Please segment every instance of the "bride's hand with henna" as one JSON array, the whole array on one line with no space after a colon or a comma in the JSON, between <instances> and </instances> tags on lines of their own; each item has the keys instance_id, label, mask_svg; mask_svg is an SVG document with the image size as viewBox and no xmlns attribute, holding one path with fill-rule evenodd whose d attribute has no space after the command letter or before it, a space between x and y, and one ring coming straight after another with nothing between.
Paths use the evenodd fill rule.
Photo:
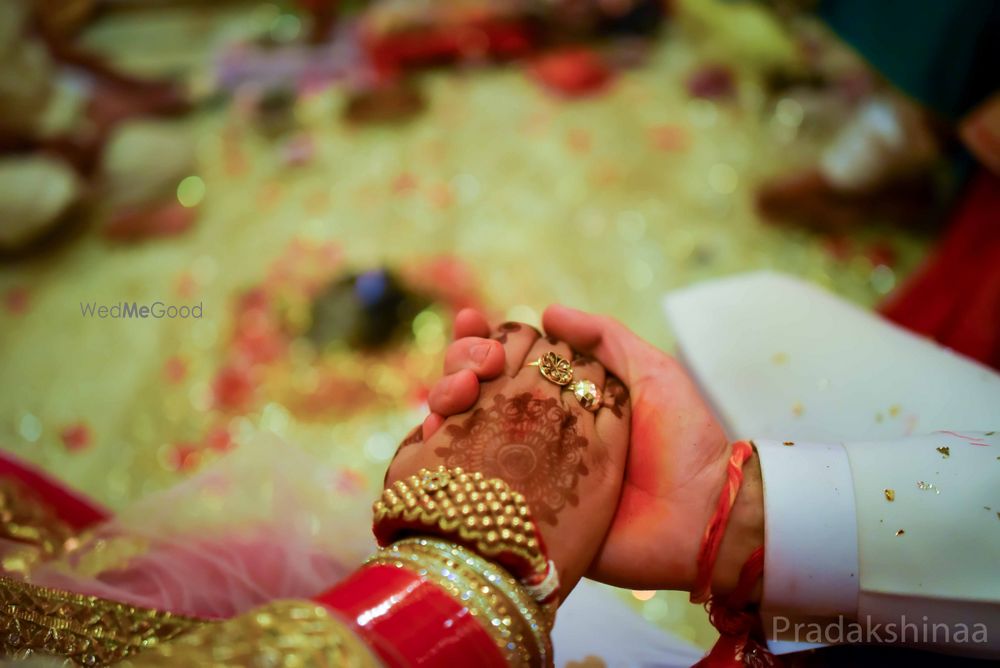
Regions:
<instances>
[{"instance_id":1,"label":"bride's hand with henna","mask_svg":"<svg viewBox=\"0 0 1000 668\"><path fill-rule=\"evenodd\" d=\"M386 485L424 469L460 467L468 472L481 472L488 478L501 478L525 497L560 577L563 598L589 568L608 530L619 497L626 459L630 420L628 403L590 412L583 407L572 392L546 379L529 363L552 351L571 361L573 353L567 344L542 337L531 327L508 322L492 337L469 345L486 345L483 360L489 365L491 355L496 361L495 378L480 384L478 401L467 411L433 423L433 429L416 429L403 443L387 472ZM593 381L599 389L614 396L622 384L591 357L572 360L575 378ZM445 386L435 401L448 393ZM464 353L455 359L471 357Z\"/></svg>"}]
</instances>

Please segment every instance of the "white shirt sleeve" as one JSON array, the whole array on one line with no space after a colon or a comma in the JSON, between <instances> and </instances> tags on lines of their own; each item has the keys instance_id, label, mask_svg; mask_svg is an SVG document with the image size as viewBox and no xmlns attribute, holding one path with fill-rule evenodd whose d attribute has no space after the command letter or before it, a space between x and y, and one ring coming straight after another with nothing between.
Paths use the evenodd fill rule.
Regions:
<instances>
[{"instance_id":1,"label":"white shirt sleeve","mask_svg":"<svg viewBox=\"0 0 1000 668\"><path fill-rule=\"evenodd\" d=\"M762 611L769 638L805 643L863 642L899 644L990 658L1000 658L1000 485L1000 437L993 433L936 432L928 435L883 442L832 443L756 440L764 484L765 558Z\"/></svg>"},{"instance_id":2,"label":"white shirt sleeve","mask_svg":"<svg viewBox=\"0 0 1000 668\"><path fill-rule=\"evenodd\" d=\"M818 287L779 273L762 272L720 278L674 292L663 299L680 356L731 438L757 437L765 489L766 541L763 608L766 630L809 621L863 623L866 635L846 635L838 641L900 643L1000 659L1000 445L992 431L1000 417L1000 374L897 326ZM800 642L839 642L828 634L797 634ZM955 426L985 432L978 437L934 431ZM792 625L782 637L796 636Z\"/></svg>"}]
</instances>

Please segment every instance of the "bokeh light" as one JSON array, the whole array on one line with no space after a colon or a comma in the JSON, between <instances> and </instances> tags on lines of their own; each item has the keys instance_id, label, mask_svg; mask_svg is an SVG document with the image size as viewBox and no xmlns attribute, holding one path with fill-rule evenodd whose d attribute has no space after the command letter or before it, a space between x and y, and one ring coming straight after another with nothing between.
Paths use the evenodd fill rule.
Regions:
<instances>
[{"instance_id":1,"label":"bokeh light","mask_svg":"<svg viewBox=\"0 0 1000 668\"><path fill-rule=\"evenodd\" d=\"M206 187L202 178L196 175L186 176L178 185L177 190L177 198L180 204L185 207L190 208L198 206L202 201L206 193Z\"/></svg>"}]
</instances>

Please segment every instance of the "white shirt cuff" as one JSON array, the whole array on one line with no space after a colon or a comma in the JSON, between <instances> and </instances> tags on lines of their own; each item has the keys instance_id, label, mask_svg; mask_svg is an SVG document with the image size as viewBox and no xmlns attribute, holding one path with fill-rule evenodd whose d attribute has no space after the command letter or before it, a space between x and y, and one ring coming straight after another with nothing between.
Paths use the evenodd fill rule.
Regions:
<instances>
[{"instance_id":1,"label":"white shirt cuff","mask_svg":"<svg viewBox=\"0 0 1000 668\"><path fill-rule=\"evenodd\" d=\"M784 441L754 440L761 466L764 492L765 532L765 559L762 607L767 632L781 627L772 620L778 615L797 621L810 620L819 621L843 616L853 620L857 614L860 588L856 509L851 470L846 451L840 443L813 443Z\"/></svg>"}]
</instances>

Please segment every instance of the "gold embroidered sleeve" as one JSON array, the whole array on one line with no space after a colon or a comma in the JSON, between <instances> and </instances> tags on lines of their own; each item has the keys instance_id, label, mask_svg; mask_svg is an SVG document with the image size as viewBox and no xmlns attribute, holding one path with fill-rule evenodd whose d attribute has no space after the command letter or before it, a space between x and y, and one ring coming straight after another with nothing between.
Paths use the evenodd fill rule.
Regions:
<instances>
[{"instance_id":1,"label":"gold embroidered sleeve","mask_svg":"<svg viewBox=\"0 0 1000 668\"><path fill-rule=\"evenodd\" d=\"M276 667L314 665L344 668L374 668L381 665L360 639L323 607L310 602L278 601L223 622L206 621L133 606L96 597L47 588L0 576L0 657L24 659L33 656L54 656L82 666L122 665L131 666L201 665L218 668L263 665Z\"/></svg>"},{"instance_id":2,"label":"gold embroidered sleeve","mask_svg":"<svg viewBox=\"0 0 1000 668\"><path fill-rule=\"evenodd\" d=\"M165 612L140 608L100 598L47 588L0 576L0 656L26 658L35 654L57 656L85 666L106 665L181 634L206 622Z\"/></svg>"},{"instance_id":3,"label":"gold embroidered sleeve","mask_svg":"<svg viewBox=\"0 0 1000 668\"><path fill-rule=\"evenodd\" d=\"M248 666L298 667L303 666L327 666L339 668L376 668L381 665L364 643L324 607L307 601L279 601L263 606L227 621L203 625L179 637L131 657L121 665L140 667L177 666L200 666L210 668L242 668Z\"/></svg>"}]
</instances>

